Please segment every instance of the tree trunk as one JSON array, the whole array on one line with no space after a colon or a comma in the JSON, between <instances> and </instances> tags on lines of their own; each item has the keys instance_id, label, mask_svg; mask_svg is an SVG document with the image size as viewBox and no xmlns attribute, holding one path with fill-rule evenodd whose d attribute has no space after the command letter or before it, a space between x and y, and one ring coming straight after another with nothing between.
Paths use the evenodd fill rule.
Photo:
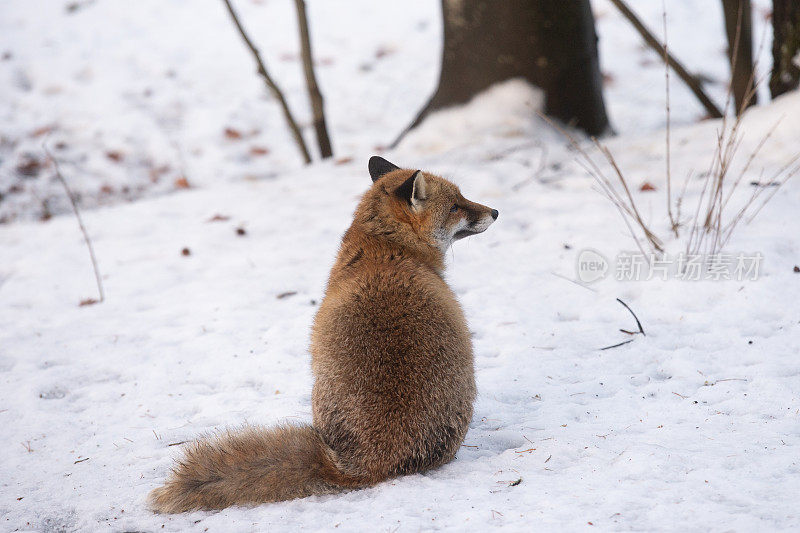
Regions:
<instances>
[{"instance_id":1,"label":"tree trunk","mask_svg":"<svg viewBox=\"0 0 800 533\"><path fill-rule=\"evenodd\" d=\"M773 61L773 69L769 84L772 99L784 93L798 88L800 84L800 46L800 3L796 0L773 0L773 10L772 19L774 36L772 49Z\"/></svg>"},{"instance_id":2,"label":"tree trunk","mask_svg":"<svg viewBox=\"0 0 800 533\"><path fill-rule=\"evenodd\" d=\"M731 68L731 87L736 107L736 115L740 114L748 107L757 103L757 99L754 88L754 73L753 64L751 0L722 0L728 46L728 55Z\"/></svg>"},{"instance_id":3,"label":"tree trunk","mask_svg":"<svg viewBox=\"0 0 800 533\"><path fill-rule=\"evenodd\" d=\"M437 90L406 131L416 126L431 112L449 106L464 103L493 84L512 78L520 77L541 88L545 94L545 113L595 135L601 134L610 128L604 103L593 14L588 0L574 0L563 2L552 0L506 0L495 2L479 0L442 0L444 40L440 77Z\"/></svg>"}]
</instances>

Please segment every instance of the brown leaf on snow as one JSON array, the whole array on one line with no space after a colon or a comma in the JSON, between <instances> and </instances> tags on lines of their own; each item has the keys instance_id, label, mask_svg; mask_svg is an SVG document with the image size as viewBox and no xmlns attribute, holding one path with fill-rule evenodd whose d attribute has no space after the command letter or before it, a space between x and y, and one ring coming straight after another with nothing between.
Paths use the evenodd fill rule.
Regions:
<instances>
[{"instance_id":1,"label":"brown leaf on snow","mask_svg":"<svg viewBox=\"0 0 800 533\"><path fill-rule=\"evenodd\" d=\"M266 155L270 153L270 151L268 148L261 146L252 146L249 152L251 156L261 156Z\"/></svg>"},{"instance_id":2,"label":"brown leaf on snow","mask_svg":"<svg viewBox=\"0 0 800 533\"><path fill-rule=\"evenodd\" d=\"M247 233L245 228L240 226L236 228L236 234L239 236L245 236Z\"/></svg>"},{"instance_id":3,"label":"brown leaf on snow","mask_svg":"<svg viewBox=\"0 0 800 533\"><path fill-rule=\"evenodd\" d=\"M17 173L27 177L37 177L43 166L43 162L33 155L31 154L25 154L17 164L15 168Z\"/></svg>"},{"instance_id":4,"label":"brown leaf on snow","mask_svg":"<svg viewBox=\"0 0 800 533\"><path fill-rule=\"evenodd\" d=\"M277 299L284 299L292 296L297 294L297 291L288 291L281 293L276 296Z\"/></svg>"},{"instance_id":5,"label":"brown leaf on snow","mask_svg":"<svg viewBox=\"0 0 800 533\"><path fill-rule=\"evenodd\" d=\"M162 175L168 173L171 169L169 165L162 165L157 167L150 169L149 173L150 181L153 183L157 183L160 179Z\"/></svg>"},{"instance_id":6,"label":"brown leaf on snow","mask_svg":"<svg viewBox=\"0 0 800 533\"><path fill-rule=\"evenodd\" d=\"M640 187L640 191L644 192L649 191L655 191L656 187L652 185L652 184L648 182L644 182Z\"/></svg>"},{"instance_id":7,"label":"brown leaf on snow","mask_svg":"<svg viewBox=\"0 0 800 533\"><path fill-rule=\"evenodd\" d=\"M218 222L227 221L231 218L230 217L226 215L216 214L207 220L207 222Z\"/></svg>"},{"instance_id":8,"label":"brown leaf on snow","mask_svg":"<svg viewBox=\"0 0 800 533\"><path fill-rule=\"evenodd\" d=\"M174 184L175 188L182 189L186 189L190 188L190 185L187 178L182 176L183 177L177 178L174 182Z\"/></svg>"},{"instance_id":9,"label":"brown leaf on snow","mask_svg":"<svg viewBox=\"0 0 800 533\"><path fill-rule=\"evenodd\" d=\"M108 159L114 162L118 163L124 160L124 154L121 152L117 150L110 150L105 152L105 154Z\"/></svg>"},{"instance_id":10,"label":"brown leaf on snow","mask_svg":"<svg viewBox=\"0 0 800 533\"><path fill-rule=\"evenodd\" d=\"M190 256L191 254L191 252L189 248L188 247L184 247L181 251L181 254L184 256Z\"/></svg>"},{"instance_id":11,"label":"brown leaf on snow","mask_svg":"<svg viewBox=\"0 0 800 533\"><path fill-rule=\"evenodd\" d=\"M380 59L389 55L393 54L395 51L395 49L391 47L387 46L382 46L377 49L375 53L375 57L376 59Z\"/></svg>"},{"instance_id":12,"label":"brown leaf on snow","mask_svg":"<svg viewBox=\"0 0 800 533\"><path fill-rule=\"evenodd\" d=\"M84 306L94 305L95 304L99 301L93 298L87 298L80 301L79 306L83 307Z\"/></svg>"},{"instance_id":13,"label":"brown leaf on snow","mask_svg":"<svg viewBox=\"0 0 800 533\"><path fill-rule=\"evenodd\" d=\"M342 165L350 163L353 161L353 157L348 156L346 157L339 158L335 160L335 165Z\"/></svg>"},{"instance_id":14,"label":"brown leaf on snow","mask_svg":"<svg viewBox=\"0 0 800 533\"><path fill-rule=\"evenodd\" d=\"M35 129L30 134L31 137L39 137L48 134L54 130L54 125L46 125Z\"/></svg>"},{"instance_id":15,"label":"brown leaf on snow","mask_svg":"<svg viewBox=\"0 0 800 533\"><path fill-rule=\"evenodd\" d=\"M242 138L242 133L238 130L230 127L226 127L224 131L224 134L227 139L232 140L238 140Z\"/></svg>"}]
</instances>

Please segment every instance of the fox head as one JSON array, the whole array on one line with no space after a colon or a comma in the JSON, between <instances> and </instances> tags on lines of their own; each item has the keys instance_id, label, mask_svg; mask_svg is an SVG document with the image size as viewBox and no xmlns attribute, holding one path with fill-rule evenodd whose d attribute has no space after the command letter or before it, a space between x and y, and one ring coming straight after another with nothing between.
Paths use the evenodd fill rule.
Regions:
<instances>
[{"instance_id":1,"label":"fox head","mask_svg":"<svg viewBox=\"0 0 800 533\"><path fill-rule=\"evenodd\" d=\"M434 248L444 253L454 241L483 232L496 220L499 214L497 210L465 199L457 186L441 177L417 170L402 169L379 156L372 156L369 161L369 170L373 185L364 198L357 212L357 217L367 231L412 246L426 246Z\"/></svg>"}]
</instances>

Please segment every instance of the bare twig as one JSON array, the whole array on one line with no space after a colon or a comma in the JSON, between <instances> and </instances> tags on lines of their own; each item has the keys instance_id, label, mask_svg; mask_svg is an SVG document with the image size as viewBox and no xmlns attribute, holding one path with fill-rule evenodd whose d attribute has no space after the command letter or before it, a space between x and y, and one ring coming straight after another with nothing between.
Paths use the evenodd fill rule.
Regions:
<instances>
[{"instance_id":1,"label":"bare twig","mask_svg":"<svg viewBox=\"0 0 800 533\"><path fill-rule=\"evenodd\" d=\"M625 341L612 345L601 348L599 348L599 351L603 351L606 350L611 349L625 345L634 341L634 339L630 339Z\"/></svg>"},{"instance_id":2,"label":"bare twig","mask_svg":"<svg viewBox=\"0 0 800 533\"><path fill-rule=\"evenodd\" d=\"M627 181L622 173L609 149L600 143L596 138L592 137L593 142L598 147L614 170L625 192L629 202L628 205L632 211L634 219L644 232L647 239L658 252L664 251L662 242L647 226L639 213L632 195L628 186Z\"/></svg>"},{"instance_id":3,"label":"bare twig","mask_svg":"<svg viewBox=\"0 0 800 533\"><path fill-rule=\"evenodd\" d=\"M257 64L257 71L264 81L268 89L278 101L280 105L287 123L302 155L305 163L309 164L311 160L308 150L299 128L290 110L282 92L269 74L257 48L250 39L241 24L239 18L229 0L222 0L224 3L237 29L246 45L250 50Z\"/></svg>"},{"instance_id":4,"label":"bare twig","mask_svg":"<svg viewBox=\"0 0 800 533\"><path fill-rule=\"evenodd\" d=\"M583 160L578 160L578 162L596 182L600 187L602 194L606 196L619 211L632 237L643 256L647 256L636 233L628 220L628 216L635 221L641 228L653 251L662 251L663 247L659 239L652 233L638 214L635 205L628 205L618 192L612 183L595 162L581 146L574 137L543 113L536 113L546 122L568 140L571 146L582 156ZM632 203L633 200L624 177L614 161L613 156L593 137L594 142L612 166L628 193L628 197Z\"/></svg>"},{"instance_id":5,"label":"bare twig","mask_svg":"<svg viewBox=\"0 0 800 533\"><path fill-rule=\"evenodd\" d=\"M312 110L316 137L322 158L332 157L333 153L325 119L323 98L318 86L314 70L309 28L304 0L295 0L299 27L301 48L303 67Z\"/></svg>"},{"instance_id":6,"label":"bare twig","mask_svg":"<svg viewBox=\"0 0 800 533\"><path fill-rule=\"evenodd\" d=\"M548 151L546 146L540 141L535 141L532 143L525 143L522 147L533 146L540 149L541 154L539 159L539 163L536 170L527 178L511 186L511 190L516 192L531 183L538 178L545 167ZM510 153L516 151L517 147L515 147L490 156L490 160L497 160Z\"/></svg>"},{"instance_id":7,"label":"bare twig","mask_svg":"<svg viewBox=\"0 0 800 533\"><path fill-rule=\"evenodd\" d=\"M635 320L640 333L644 336L646 336L646 334L643 329L641 323L638 318L629 306L623 301L619 298L615 299L627 309L634 318Z\"/></svg>"},{"instance_id":8,"label":"bare twig","mask_svg":"<svg viewBox=\"0 0 800 533\"><path fill-rule=\"evenodd\" d=\"M95 276L99 294L99 298L98 303L103 303L105 296L101 276L91 240L82 220L75 197L62 174L57 160L50 152L45 143L42 146L45 153L53 163L56 178L61 183L70 202L77 221L84 238L90 257ZM90 299L83 301L89 303Z\"/></svg>"},{"instance_id":9,"label":"bare twig","mask_svg":"<svg viewBox=\"0 0 800 533\"><path fill-rule=\"evenodd\" d=\"M667 202L667 210L671 228L676 238L679 237L678 229L679 221L673 215L672 209L671 178L671 141L670 137L671 131L670 84L668 57L668 49L667 26L665 0L662 0L662 15L664 38L664 44L663 49L664 53L665 75L665 101L666 123L665 143L666 161L666 186L667 192L666 196Z\"/></svg>"},{"instance_id":10,"label":"bare twig","mask_svg":"<svg viewBox=\"0 0 800 533\"><path fill-rule=\"evenodd\" d=\"M664 57L669 65L684 82L695 95L712 118L720 118L724 115L703 90L701 82L696 77L689 73L683 65L673 56L667 51L665 46L660 43L623 0L610 0L628 21L632 24L648 45Z\"/></svg>"},{"instance_id":11,"label":"bare twig","mask_svg":"<svg viewBox=\"0 0 800 533\"><path fill-rule=\"evenodd\" d=\"M638 328L636 332L623 329L620 329L620 331L626 334L630 335L634 335L641 334L646 337L646 334L637 316L627 304L619 298L615 299L628 310L635 320ZM599 348L599 351L607 350L623 346L632 342L636 339L632 338L612 345Z\"/></svg>"}]
</instances>

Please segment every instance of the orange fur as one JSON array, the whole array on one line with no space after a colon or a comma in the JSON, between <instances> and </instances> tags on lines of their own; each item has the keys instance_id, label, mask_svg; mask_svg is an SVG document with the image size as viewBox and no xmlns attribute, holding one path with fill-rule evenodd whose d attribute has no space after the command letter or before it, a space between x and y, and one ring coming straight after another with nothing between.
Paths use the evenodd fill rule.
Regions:
<instances>
[{"instance_id":1,"label":"orange fur","mask_svg":"<svg viewBox=\"0 0 800 533\"><path fill-rule=\"evenodd\" d=\"M166 483L151 493L150 506L160 512L175 512L271 502L368 486L390 478L434 468L453 459L468 429L475 392L472 348L467 324L457 299L443 278L444 252L452 240L484 230L498 216L496 211L464 199L454 184L431 174L402 170L381 159L377 162L386 172L373 172L373 160L369 163L374 182L361 201L343 240L312 330L312 369L315 379L312 398L313 426L280 426L272 429L248 428L193 443Z\"/></svg>"}]
</instances>

